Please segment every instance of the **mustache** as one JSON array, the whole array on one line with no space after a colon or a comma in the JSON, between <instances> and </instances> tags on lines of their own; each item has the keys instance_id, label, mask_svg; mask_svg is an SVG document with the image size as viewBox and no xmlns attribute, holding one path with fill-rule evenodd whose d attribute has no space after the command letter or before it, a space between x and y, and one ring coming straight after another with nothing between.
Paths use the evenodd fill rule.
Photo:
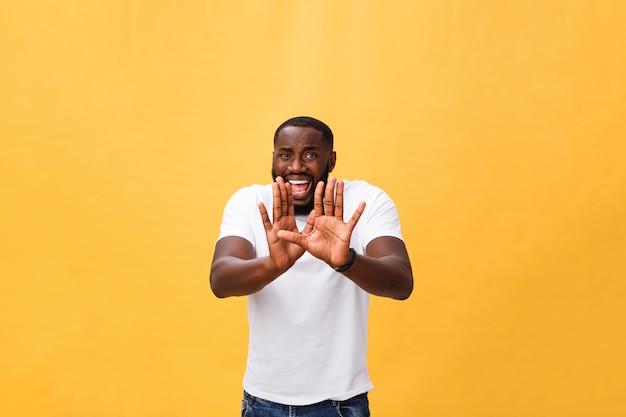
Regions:
<instances>
[{"instance_id":1,"label":"mustache","mask_svg":"<svg viewBox=\"0 0 626 417\"><path fill-rule=\"evenodd\" d=\"M294 204L294 212L296 216L305 216L309 215L314 208L314 200L312 197L309 202L304 204ZM321 176L316 182L322 181L325 185L327 183L330 171L328 164L324 172ZM273 181L275 181L278 175L273 167L271 173Z\"/></svg>"},{"instance_id":2,"label":"mustache","mask_svg":"<svg viewBox=\"0 0 626 417\"><path fill-rule=\"evenodd\" d=\"M324 182L326 185L330 172L328 164L324 172L321 176L316 182L316 183L320 181ZM272 180L275 182L277 176L279 176L276 172L274 168L272 168L271 172Z\"/></svg>"}]
</instances>

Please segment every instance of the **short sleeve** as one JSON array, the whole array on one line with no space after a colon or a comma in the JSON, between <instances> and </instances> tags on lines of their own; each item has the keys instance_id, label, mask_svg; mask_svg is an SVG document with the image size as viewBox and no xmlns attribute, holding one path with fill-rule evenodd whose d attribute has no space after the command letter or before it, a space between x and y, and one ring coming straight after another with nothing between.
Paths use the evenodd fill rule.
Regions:
<instances>
[{"instance_id":1,"label":"short sleeve","mask_svg":"<svg viewBox=\"0 0 626 417\"><path fill-rule=\"evenodd\" d=\"M368 199L368 203L364 212L363 217L359 223L363 222L360 232L361 241L364 247L370 242L378 237L387 236L395 237L403 241L398 212L396 206L387 193L376 187L372 187L371 194Z\"/></svg>"},{"instance_id":2,"label":"short sleeve","mask_svg":"<svg viewBox=\"0 0 626 417\"><path fill-rule=\"evenodd\" d=\"M218 240L224 237L231 236L236 236L244 238L254 244L254 230L252 225L252 221L257 219L258 211L255 203L257 199L252 195L250 187L238 189L228 201L224 210Z\"/></svg>"}]
</instances>

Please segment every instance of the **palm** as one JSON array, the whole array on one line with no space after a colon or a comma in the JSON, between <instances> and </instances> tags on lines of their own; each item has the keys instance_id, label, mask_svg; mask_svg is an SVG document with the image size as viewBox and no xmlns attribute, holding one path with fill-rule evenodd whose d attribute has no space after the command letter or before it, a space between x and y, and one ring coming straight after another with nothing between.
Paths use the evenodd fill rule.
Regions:
<instances>
[{"instance_id":1,"label":"palm","mask_svg":"<svg viewBox=\"0 0 626 417\"><path fill-rule=\"evenodd\" d=\"M279 232L284 231L293 233L298 232L296 224L292 198L290 184L286 184L281 177L277 177L276 182L272 184L273 202L272 212L273 216L273 222L269 220L269 215L264 204L260 203L259 208L267 238L270 259L277 269L282 270L286 270L291 266L301 257L304 252L304 248L288 241L278 238Z\"/></svg>"},{"instance_id":2,"label":"palm","mask_svg":"<svg viewBox=\"0 0 626 417\"><path fill-rule=\"evenodd\" d=\"M313 218L313 226L305 228L301 235L302 239L300 244L310 253L314 256L327 262L332 265L342 265L346 263L345 254L349 252L350 240L352 229L341 220L334 217L325 215Z\"/></svg>"},{"instance_id":3,"label":"palm","mask_svg":"<svg viewBox=\"0 0 626 417\"><path fill-rule=\"evenodd\" d=\"M346 264L349 260L349 251L351 235L365 207L365 202L360 203L352 216L346 223L343 219L343 191L344 185L342 181L338 182L332 176L325 187L323 183L319 183L315 192L315 210L310 214L305 227L302 232L293 229L289 230L285 229L277 232L277 237L288 242L295 244L332 266L340 266ZM335 185L338 186L335 194Z\"/></svg>"},{"instance_id":4,"label":"palm","mask_svg":"<svg viewBox=\"0 0 626 417\"><path fill-rule=\"evenodd\" d=\"M297 259L301 257L304 252L303 248L297 245L279 238L278 237L278 231L284 230L286 231L297 232L295 218L284 217L279 220L274 222L270 230L266 230L266 234L269 250L270 257L279 269L283 269L293 265Z\"/></svg>"}]
</instances>

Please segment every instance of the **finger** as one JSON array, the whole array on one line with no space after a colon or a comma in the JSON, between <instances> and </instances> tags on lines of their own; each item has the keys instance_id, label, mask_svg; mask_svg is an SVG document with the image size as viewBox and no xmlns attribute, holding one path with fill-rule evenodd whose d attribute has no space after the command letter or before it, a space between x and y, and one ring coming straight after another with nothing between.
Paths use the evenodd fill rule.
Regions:
<instances>
[{"instance_id":1,"label":"finger","mask_svg":"<svg viewBox=\"0 0 626 417\"><path fill-rule=\"evenodd\" d=\"M305 235L309 235L313 232L315 223L316 216L315 214L315 210L312 210L307 218L307 221L304 228L303 227L302 234Z\"/></svg>"},{"instance_id":2,"label":"finger","mask_svg":"<svg viewBox=\"0 0 626 417\"><path fill-rule=\"evenodd\" d=\"M355 227L364 211L366 204L365 202L361 202L357 207L357 208L354 213L348 221L347 223L346 223L350 230L352 231Z\"/></svg>"},{"instance_id":3,"label":"finger","mask_svg":"<svg viewBox=\"0 0 626 417\"><path fill-rule=\"evenodd\" d=\"M276 222L280 220L282 216L281 205L281 200L279 186L277 182L272 184L273 206L273 221ZM277 177L277 181L278 179L281 177Z\"/></svg>"},{"instance_id":4,"label":"finger","mask_svg":"<svg viewBox=\"0 0 626 417\"><path fill-rule=\"evenodd\" d=\"M287 188L284 181L282 177L277 177L277 181L279 188L280 192L281 208L281 214L283 215L287 215L289 211L288 205Z\"/></svg>"},{"instance_id":5,"label":"finger","mask_svg":"<svg viewBox=\"0 0 626 417\"><path fill-rule=\"evenodd\" d=\"M290 217L294 217L295 215L295 211L293 201L293 197L292 193L291 184L286 182L285 187L286 185L287 199L287 213Z\"/></svg>"},{"instance_id":6,"label":"finger","mask_svg":"<svg viewBox=\"0 0 626 417\"><path fill-rule=\"evenodd\" d=\"M291 231L281 230L277 232L277 237L286 241L293 243L302 247L306 250L308 248L306 247L307 241L298 233L293 232Z\"/></svg>"},{"instance_id":7,"label":"finger","mask_svg":"<svg viewBox=\"0 0 626 417\"><path fill-rule=\"evenodd\" d=\"M314 201L314 207L315 215L320 217L324 215L323 199L324 189L324 184L321 180L320 182L318 182L315 190Z\"/></svg>"},{"instance_id":8,"label":"finger","mask_svg":"<svg viewBox=\"0 0 626 417\"><path fill-rule=\"evenodd\" d=\"M343 199L344 189L344 181L338 181L337 184L335 200L334 209L335 210L334 214L337 219L343 220L343 205L344 197Z\"/></svg>"},{"instance_id":9,"label":"finger","mask_svg":"<svg viewBox=\"0 0 626 417\"><path fill-rule=\"evenodd\" d=\"M260 212L264 228L267 231L271 230L272 227L267 210L265 206L261 201L258 205L259 212Z\"/></svg>"},{"instance_id":10,"label":"finger","mask_svg":"<svg viewBox=\"0 0 626 417\"><path fill-rule=\"evenodd\" d=\"M334 215L334 191L335 187L336 179L335 177L330 177L326 186L325 195L325 201L324 205L325 209L325 214L330 216Z\"/></svg>"}]
</instances>

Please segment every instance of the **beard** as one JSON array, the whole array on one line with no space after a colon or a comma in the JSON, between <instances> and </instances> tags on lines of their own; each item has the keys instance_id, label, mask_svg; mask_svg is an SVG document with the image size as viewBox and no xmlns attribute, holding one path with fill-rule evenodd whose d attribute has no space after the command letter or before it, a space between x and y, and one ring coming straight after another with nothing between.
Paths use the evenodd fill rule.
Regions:
<instances>
[{"instance_id":1,"label":"beard","mask_svg":"<svg viewBox=\"0 0 626 417\"><path fill-rule=\"evenodd\" d=\"M309 202L302 204L294 204L294 212L296 216L308 216L314 208L314 196ZM312 185L313 192L315 191L316 185L320 180L326 184L329 176L330 170L328 164L320 178ZM274 182L277 176L278 176L273 168L271 173Z\"/></svg>"}]
</instances>

